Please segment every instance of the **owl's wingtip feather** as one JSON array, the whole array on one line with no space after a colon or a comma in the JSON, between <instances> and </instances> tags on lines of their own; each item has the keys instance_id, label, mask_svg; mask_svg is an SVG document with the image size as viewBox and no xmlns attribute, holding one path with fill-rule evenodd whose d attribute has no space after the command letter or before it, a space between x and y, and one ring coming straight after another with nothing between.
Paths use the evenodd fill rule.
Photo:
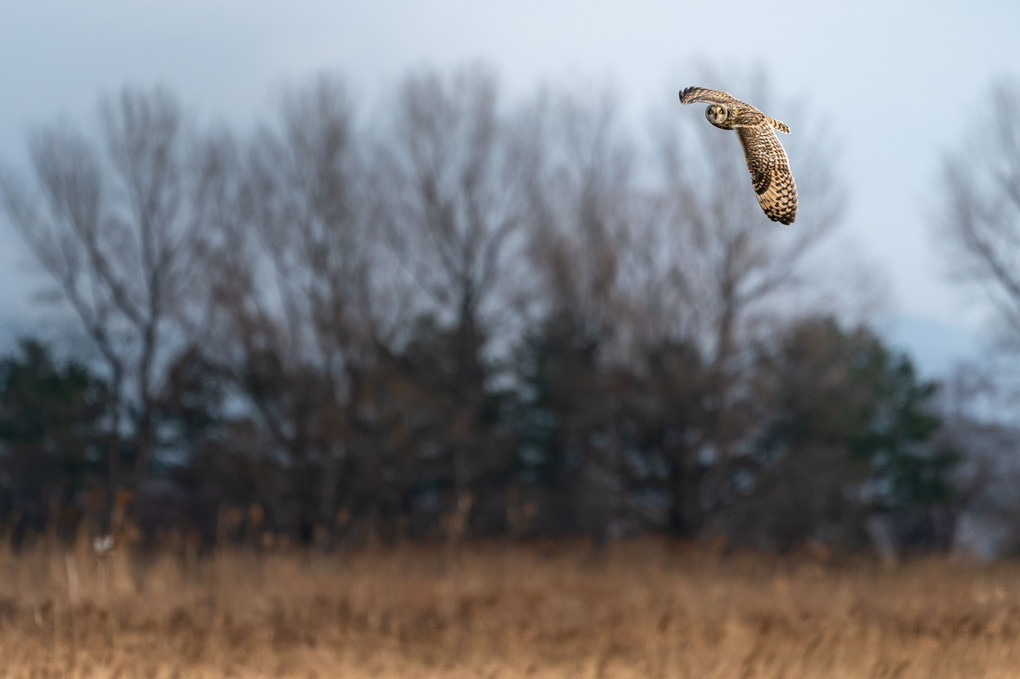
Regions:
<instances>
[{"instance_id":1,"label":"owl's wingtip feather","mask_svg":"<svg viewBox=\"0 0 1020 679\"><path fill-rule=\"evenodd\" d=\"M691 94L696 90L701 89L695 86L690 86L685 88L684 88L679 91L679 98L681 103L685 104L690 103L686 100L687 96Z\"/></svg>"}]
</instances>

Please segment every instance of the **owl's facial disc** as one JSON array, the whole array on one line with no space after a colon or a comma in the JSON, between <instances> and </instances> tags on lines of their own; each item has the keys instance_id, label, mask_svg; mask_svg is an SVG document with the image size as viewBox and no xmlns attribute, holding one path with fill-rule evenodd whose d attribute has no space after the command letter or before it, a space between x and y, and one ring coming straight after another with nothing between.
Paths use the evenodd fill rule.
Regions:
<instances>
[{"instance_id":1,"label":"owl's facial disc","mask_svg":"<svg viewBox=\"0 0 1020 679\"><path fill-rule=\"evenodd\" d=\"M724 121L727 116L727 111L724 106L717 104L710 104L706 111L706 117L712 124L718 124Z\"/></svg>"}]
</instances>

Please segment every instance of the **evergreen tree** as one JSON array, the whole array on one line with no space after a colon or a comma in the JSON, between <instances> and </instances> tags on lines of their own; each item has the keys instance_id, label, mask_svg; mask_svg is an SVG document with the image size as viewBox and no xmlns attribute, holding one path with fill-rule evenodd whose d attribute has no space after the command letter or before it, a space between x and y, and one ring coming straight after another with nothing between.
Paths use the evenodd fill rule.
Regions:
<instances>
[{"instance_id":1,"label":"evergreen tree","mask_svg":"<svg viewBox=\"0 0 1020 679\"><path fill-rule=\"evenodd\" d=\"M94 486L101 486L104 472L102 438L112 433L106 431L104 417L108 404L106 384L85 366L72 360L61 365L55 361L46 347L37 340L22 339L15 354L0 360L0 487L7 498L5 509L19 516L19 530L32 524L41 527L51 507L69 504L77 491Z\"/></svg>"}]
</instances>

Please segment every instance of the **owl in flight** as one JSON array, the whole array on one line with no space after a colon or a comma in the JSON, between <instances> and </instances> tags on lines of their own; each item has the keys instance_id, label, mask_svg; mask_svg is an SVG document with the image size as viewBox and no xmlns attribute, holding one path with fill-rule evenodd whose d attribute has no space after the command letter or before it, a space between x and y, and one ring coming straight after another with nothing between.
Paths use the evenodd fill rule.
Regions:
<instances>
[{"instance_id":1,"label":"owl in flight","mask_svg":"<svg viewBox=\"0 0 1020 679\"><path fill-rule=\"evenodd\" d=\"M789 133L789 127L785 124L767 116L750 105L736 99L727 93L698 87L689 87L679 92L680 103L710 102L705 115L712 125L725 130L735 130L741 143L757 199L765 214L772 220L791 225L795 218L797 207L797 191L786 154L774 130Z\"/></svg>"}]
</instances>

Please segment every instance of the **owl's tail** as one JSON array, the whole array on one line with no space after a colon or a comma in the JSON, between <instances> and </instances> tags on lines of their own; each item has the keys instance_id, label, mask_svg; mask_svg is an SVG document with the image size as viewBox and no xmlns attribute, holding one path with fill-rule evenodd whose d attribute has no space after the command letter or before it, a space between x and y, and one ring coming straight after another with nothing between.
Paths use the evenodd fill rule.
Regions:
<instances>
[{"instance_id":1,"label":"owl's tail","mask_svg":"<svg viewBox=\"0 0 1020 679\"><path fill-rule=\"evenodd\" d=\"M769 118L769 121L774 128L779 131L788 134L790 133L790 128L784 123L780 121L775 119Z\"/></svg>"}]
</instances>

